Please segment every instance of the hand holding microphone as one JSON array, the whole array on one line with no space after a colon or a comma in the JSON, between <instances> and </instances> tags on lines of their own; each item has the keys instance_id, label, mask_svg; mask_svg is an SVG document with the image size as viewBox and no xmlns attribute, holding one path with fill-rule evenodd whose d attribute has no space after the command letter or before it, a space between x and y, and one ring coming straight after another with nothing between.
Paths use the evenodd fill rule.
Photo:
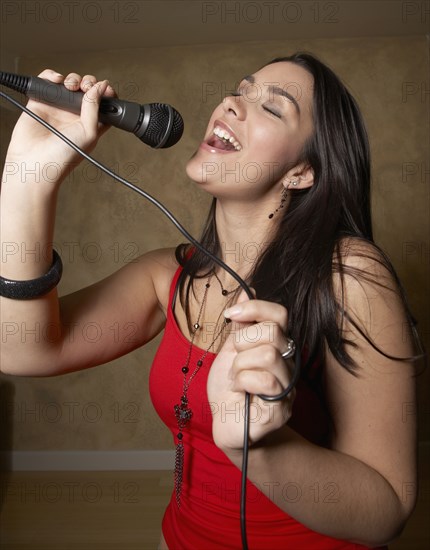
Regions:
<instances>
[{"instance_id":1,"label":"hand holding microphone","mask_svg":"<svg viewBox=\"0 0 430 550\"><path fill-rule=\"evenodd\" d=\"M0 84L25 94L28 97L44 104L51 105L76 114L80 114L83 103L85 108L85 101L99 104L97 118L101 122L133 133L146 144L154 148L167 148L177 143L183 133L183 123L181 115L168 104L155 103L142 105L135 103L118 99L111 88L106 87L105 81L98 84L105 88L106 96L97 98L92 95L85 95L89 88L97 83L95 76L88 75L83 78L73 72L61 84L62 76L52 71L45 71L38 77L28 77L10 73L0 72Z\"/></svg>"},{"instance_id":2,"label":"hand holding microphone","mask_svg":"<svg viewBox=\"0 0 430 550\"><path fill-rule=\"evenodd\" d=\"M30 99L26 107L84 150L90 153L100 137L107 131L109 127L98 123L98 103L104 94L113 97L115 93L112 88L108 88L108 81L97 82L94 76L82 77L74 73L70 74L66 78L53 70L46 69L38 76L49 85L61 85L67 88L69 95L77 90L86 91L85 99L82 103L82 109L80 115L58 109L54 106ZM46 163L55 161L62 169L59 180L82 160L81 156L76 154L73 150L50 131L24 113L19 119L14 128L11 141L8 148L7 161L30 166L42 166ZM10 86L6 81L7 86L17 89L14 85ZM6 72L0 76L8 76ZM93 85L89 88L87 82Z\"/></svg>"}]
</instances>

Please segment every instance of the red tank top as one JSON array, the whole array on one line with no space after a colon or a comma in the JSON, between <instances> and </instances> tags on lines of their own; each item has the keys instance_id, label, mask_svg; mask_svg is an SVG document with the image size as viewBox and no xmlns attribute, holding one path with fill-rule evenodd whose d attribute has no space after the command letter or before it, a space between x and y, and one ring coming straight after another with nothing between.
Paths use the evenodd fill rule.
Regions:
<instances>
[{"instance_id":1,"label":"red tank top","mask_svg":"<svg viewBox=\"0 0 430 550\"><path fill-rule=\"evenodd\" d=\"M163 519L162 530L169 550L238 550L242 547L240 531L240 494L241 472L214 443L212 436L212 418L206 388L209 369L216 356L208 351L202 367L191 383L188 392L189 404L193 411L193 417L185 429L182 442L184 446L184 467L180 509L173 494ZM282 511L254 484L248 480L247 487L247 535L250 550L354 550L366 548L361 545L338 540L312 531ZM178 430L173 407L179 402L183 383L182 369L190 347L190 342L181 332L174 316L172 303L181 267L175 274L171 284L164 335L154 359L150 374L149 386L152 402L160 417L171 431L176 445ZM324 444L329 430L329 422L320 401L309 385L302 380L298 384L292 420L289 424L298 432L317 444ZM293 482L272 488L282 491L283 497L293 502L300 499L300 486ZM315 497L335 500L334 485L320 488ZM205 351L197 346L192 346L190 365L195 365Z\"/></svg>"}]
</instances>

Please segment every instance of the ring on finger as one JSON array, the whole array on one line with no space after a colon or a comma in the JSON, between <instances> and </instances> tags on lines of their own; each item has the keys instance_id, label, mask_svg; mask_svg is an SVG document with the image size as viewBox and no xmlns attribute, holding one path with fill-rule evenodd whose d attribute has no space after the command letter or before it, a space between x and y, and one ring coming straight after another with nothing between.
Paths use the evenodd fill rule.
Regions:
<instances>
[{"instance_id":1,"label":"ring on finger","mask_svg":"<svg viewBox=\"0 0 430 550\"><path fill-rule=\"evenodd\" d=\"M281 356L285 361L285 359L289 359L291 357L295 354L296 346L296 345L293 339L287 337L287 350L281 354Z\"/></svg>"}]
</instances>

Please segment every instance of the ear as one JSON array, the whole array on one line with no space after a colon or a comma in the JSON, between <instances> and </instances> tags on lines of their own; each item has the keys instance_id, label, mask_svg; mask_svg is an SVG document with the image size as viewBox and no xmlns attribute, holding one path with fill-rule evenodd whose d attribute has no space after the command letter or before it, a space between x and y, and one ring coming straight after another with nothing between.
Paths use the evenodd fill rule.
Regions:
<instances>
[{"instance_id":1,"label":"ear","mask_svg":"<svg viewBox=\"0 0 430 550\"><path fill-rule=\"evenodd\" d=\"M286 189L303 189L311 187L314 183L314 172L311 166L308 164L301 163L303 164L296 165L293 169L289 170L284 179L283 184Z\"/></svg>"}]
</instances>

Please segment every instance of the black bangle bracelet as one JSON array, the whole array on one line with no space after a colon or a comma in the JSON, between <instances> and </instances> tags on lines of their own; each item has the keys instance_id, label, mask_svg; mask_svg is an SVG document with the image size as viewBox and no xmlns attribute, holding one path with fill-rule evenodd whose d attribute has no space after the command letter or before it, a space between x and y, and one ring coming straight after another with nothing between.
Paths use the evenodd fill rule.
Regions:
<instances>
[{"instance_id":1,"label":"black bangle bracelet","mask_svg":"<svg viewBox=\"0 0 430 550\"><path fill-rule=\"evenodd\" d=\"M36 279L21 281L11 280L0 277L0 296L12 299L21 300L28 300L37 298L46 294L56 287L61 278L63 267L61 259L57 252L53 249L53 262L51 267L47 273Z\"/></svg>"}]
</instances>

